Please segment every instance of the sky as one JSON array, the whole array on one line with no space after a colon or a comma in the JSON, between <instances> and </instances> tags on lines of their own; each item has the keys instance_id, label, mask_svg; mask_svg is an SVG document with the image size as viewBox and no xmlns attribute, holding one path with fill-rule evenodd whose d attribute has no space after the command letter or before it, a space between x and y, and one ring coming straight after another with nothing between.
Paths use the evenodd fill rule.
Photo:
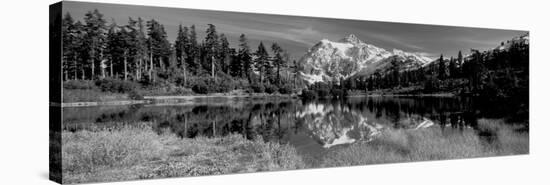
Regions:
<instances>
[{"instance_id":1,"label":"sky","mask_svg":"<svg viewBox=\"0 0 550 185\"><path fill-rule=\"evenodd\" d=\"M297 60L306 53L308 49L323 39L337 41L350 34L354 34L358 38L364 42L387 50L398 49L406 51L423 53L427 56L435 58L442 54L446 57L456 56L459 50L466 54L471 48L483 50L494 48L502 42L526 33L528 31L443 26L370 21L358 20L276 15L268 14L259 14L174 8L142 6L64 1L63 8L63 14L69 12L74 19L82 21L85 14L89 11L97 9L102 13L110 25L114 20L118 25L127 24L129 17L135 18L140 17L145 20L155 19L164 25L169 40L173 42L176 38L179 25L188 26L195 25L199 43L204 39L207 24L214 24L219 34L223 33L227 36L231 47L238 47L238 38L241 34L245 34L249 41L250 47L254 52L261 40L268 48L275 41L291 54L292 58Z\"/></svg>"}]
</instances>

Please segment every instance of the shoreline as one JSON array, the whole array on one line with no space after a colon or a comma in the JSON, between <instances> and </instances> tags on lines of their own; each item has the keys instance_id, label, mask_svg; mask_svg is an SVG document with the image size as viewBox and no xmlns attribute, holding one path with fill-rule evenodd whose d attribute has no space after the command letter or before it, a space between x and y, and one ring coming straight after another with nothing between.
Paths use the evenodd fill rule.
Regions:
<instances>
[{"instance_id":1,"label":"shoreline","mask_svg":"<svg viewBox=\"0 0 550 185\"><path fill-rule=\"evenodd\" d=\"M358 94L348 95L348 97L360 97L364 96L369 97L381 97L385 96L390 97L456 97L461 96L456 94L450 93L439 93L421 94L395 94L387 93L389 94L375 93L370 94L364 93L362 94Z\"/></svg>"},{"instance_id":2,"label":"shoreline","mask_svg":"<svg viewBox=\"0 0 550 185\"><path fill-rule=\"evenodd\" d=\"M291 95L273 94L275 95L261 94L252 93L250 94L224 94L218 93L220 94L200 95L170 95L148 96L143 96L143 100L119 100L107 101L85 102L62 102L60 107L80 107L103 106L112 106L125 105L144 104L159 103L156 101L183 101L188 102L192 105L191 101L199 100L212 99L226 99L253 98L286 98L291 99L298 98L296 94Z\"/></svg>"},{"instance_id":3,"label":"shoreline","mask_svg":"<svg viewBox=\"0 0 550 185\"><path fill-rule=\"evenodd\" d=\"M85 102L65 102L61 103L61 107L80 107L103 106L115 106L126 105L145 104L160 103L166 101L184 101L185 105L194 104L190 101L209 99L235 99L258 98L285 98L292 99L299 98L296 94L290 95L274 94L276 95L258 94L211 94L209 95L170 95L148 96L144 96L142 100L119 100L107 101ZM364 97L456 97L460 95L449 93L436 93L434 94L358 94L348 95L347 97L353 98Z\"/></svg>"}]
</instances>

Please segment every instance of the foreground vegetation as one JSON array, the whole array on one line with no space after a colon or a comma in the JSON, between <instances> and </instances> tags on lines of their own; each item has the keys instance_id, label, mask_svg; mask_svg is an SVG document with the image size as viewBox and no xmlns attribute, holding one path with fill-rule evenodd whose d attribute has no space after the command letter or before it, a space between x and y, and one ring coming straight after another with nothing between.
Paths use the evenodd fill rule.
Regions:
<instances>
[{"instance_id":1,"label":"foreground vegetation","mask_svg":"<svg viewBox=\"0 0 550 185\"><path fill-rule=\"evenodd\" d=\"M194 138L180 138L168 131L155 132L149 124L144 123L131 126L121 126L98 129L90 128L74 132L64 131L62 135L62 166L64 183L100 182L105 181L210 175L249 172L297 169L315 167L332 167L389 163L469 158L525 154L529 154L529 134L524 125L505 125L501 120L486 120L482 119L476 129L442 129L438 126L416 130L386 129L380 136L369 142L358 142L345 147L331 149L314 164L306 164L292 146L256 140L248 140L239 135L232 135L215 138L198 137Z\"/></svg>"},{"instance_id":2,"label":"foreground vegetation","mask_svg":"<svg viewBox=\"0 0 550 185\"><path fill-rule=\"evenodd\" d=\"M85 130L74 132L63 131L62 135L63 177L65 183L99 182L138 179L208 175L248 172L296 169L305 167L302 161L291 146L264 142L260 140L254 141L247 140L238 135L232 135L220 138L208 138L200 137L192 139L180 138L173 134L154 132L147 123L140 126L124 126L114 129Z\"/></svg>"},{"instance_id":3,"label":"foreground vegetation","mask_svg":"<svg viewBox=\"0 0 550 185\"><path fill-rule=\"evenodd\" d=\"M354 144L346 148L330 152L324 159L322 166L326 167L360 165L390 163L453 159L497 156L527 154L529 153L529 136L528 132L517 132L522 126L516 126L504 125L502 121L492 120L480 120L478 131L471 129L461 131L454 129L442 130L437 127L432 127L427 129L415 130L388 130L379 137L371 142ZM489 133L485 138L479 138L480 132Z\"/></svg>"}]
</instances>

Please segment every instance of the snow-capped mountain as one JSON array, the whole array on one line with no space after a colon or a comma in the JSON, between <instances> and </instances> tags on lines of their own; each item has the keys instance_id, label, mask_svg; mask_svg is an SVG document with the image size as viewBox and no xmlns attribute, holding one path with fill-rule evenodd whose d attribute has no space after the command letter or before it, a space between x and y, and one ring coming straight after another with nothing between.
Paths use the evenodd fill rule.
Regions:
<instances>
[{"instance_id":1,"label":"snow-capped mountain","mask_svg":"<svg viewBox=\"0 0 550 185\"><path fill-rule=\"evenodd\" d=\"M521 43L529 45L529 35L528 33L526 34L512 38L513 39L509 40L505 43L504 42L495 49L501 50L509 50L512 45L515 44Z\"/></svg>"},{"instance_id":2,"label":"snow-capped mountain","mask_svg":"<svg viewBox=\"0 0 550 185\"><path fill-rule=\"evenodd\" d=\"M349 144L360 141L368 142L374 139L387 129L392 129L393 122L376 118L372 115L365 114L342 105L330 105L311 103L303 107L303 109L296 112L296 117L300 122L304 123L306 129L309 130L309 136L318 142L325 148L330 148L339 145ZM434 125L434 122L424 117L416 115L402 117L397 123L403 127L399 129L421 129L428 128Z\"/></svg>"},{"instance_id":3,"label":"snow-capped mountain","mask_svg":"<svg viewBox=\"0 0 550 185\"><path fill-rule=\"evenodd\" d=\"M396 49L389 51L363 42L352 34L338 41L331 41L325 38L315 45L299 60L302 68L301 74L304 80L310 83L325 81L336 81L340 79L345 79L357 75L367 75L371 74L377 69L387 67L392 60L397 59L402 63L401 67L405 69L417 67L425 65L433 61L433 59L419 53L407 52Z\"/></svg>"}]
</instances>

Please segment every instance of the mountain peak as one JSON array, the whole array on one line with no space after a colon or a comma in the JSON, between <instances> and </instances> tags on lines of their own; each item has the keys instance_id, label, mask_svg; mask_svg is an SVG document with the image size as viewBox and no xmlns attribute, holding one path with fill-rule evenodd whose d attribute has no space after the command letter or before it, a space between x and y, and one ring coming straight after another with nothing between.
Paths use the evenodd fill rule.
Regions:
<instances>
[{"instance_id":1,"label":"mountain peak","mask_svg":"<svg viewBox=\"0 0 550 185\"><path fill-rule=\"evenodd\" d=\"M378 69L385 70L394 57L398 57L400 60L407 61L400 64L400 68L404 70L418 67L427 64L433 60L419 53L411 53L400 50L387 51L384 49L362 42L355 35L351 34L338 41L334 42L327 39L323 39L317 44L312 47L308 51L300 60L300 64L302 65L301 76L310 84L317 82L326 82L331 81L337 83L342 79L346 79L355 76L366 76L372 74Z\"/></svg>"},{"instance_id":2,"label":"mountain peak","mask_svg":"<svg viewBox=\"0 0 550 185\"><path fill-rule=\"evenodd\" d=\"M354 34L351 34L349 35L339 41L343 42L356 43L362 43L362 41L357 38Z\"/></svg>"}]
</instances>

